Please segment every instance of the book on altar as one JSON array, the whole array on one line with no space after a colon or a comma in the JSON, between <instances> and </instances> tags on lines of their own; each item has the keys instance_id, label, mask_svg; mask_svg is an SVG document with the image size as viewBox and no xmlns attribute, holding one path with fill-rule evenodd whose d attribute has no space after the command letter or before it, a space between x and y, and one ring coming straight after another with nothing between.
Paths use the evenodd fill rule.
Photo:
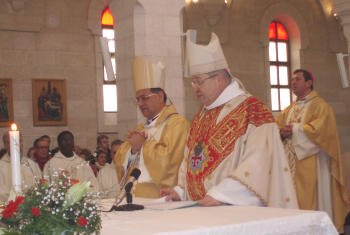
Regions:
<instances>
[{"instance_id":1,"label":"book on altar","mask_svg":"<svg viewBox=\"0 0 350 235\"><path fill-rule=\"evenodd\" d=\"M161 210L170 210L183 208L195 206L197 205L197 202L195 201L166 201L164 196L161 198L157 199L146 202L143 204L146 209Z\"/></svg>"}]
</instances>

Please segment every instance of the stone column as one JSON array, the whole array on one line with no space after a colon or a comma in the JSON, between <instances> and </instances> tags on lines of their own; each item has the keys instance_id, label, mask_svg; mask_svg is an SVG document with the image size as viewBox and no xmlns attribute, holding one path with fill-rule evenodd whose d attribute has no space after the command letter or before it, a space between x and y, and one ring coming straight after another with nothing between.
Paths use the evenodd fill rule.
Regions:
<instances>
[{"instance_id":1,"label":"stone column","mask_svg":"<svg viewBox=\"0 0 350 235\"><path fill-rule=\"evenodd\" d=\"M347 40L348 49L348 53L350 53L350 1L348 0L334 0L333 5L334 9L334 13L337 13L337 17L339 17L340 21L341 24L343 28L344 34ZM347 79L349 79L350 65L350 59L348 56L348 64L347 68L348 70L348 74Z\"/></svg>"},{"instance_id":2,"label":"stone column","mask_svg":"<svg viewBox=\"0 0 350 235\"><path fill-rule=\"evenodd\" d=\"M132 64L134 56L143 56L149 59L153 62L162 61L166 68L166 76L165 89L168 95L176 107L179 113L184 114L184 93L183 80L181 35L182 31L182 9L185 3L185 0L140 0L138 1L114 1L110 5L112 11L117 13L116 21L117 67L117 77L120 79L118 83L118 130L122 137L127 130L133 127L136 123L144 120L141 114L137 110L137 106L132 104L135 94L133 87L132 74Z\"/></svg>"}]
</instances>

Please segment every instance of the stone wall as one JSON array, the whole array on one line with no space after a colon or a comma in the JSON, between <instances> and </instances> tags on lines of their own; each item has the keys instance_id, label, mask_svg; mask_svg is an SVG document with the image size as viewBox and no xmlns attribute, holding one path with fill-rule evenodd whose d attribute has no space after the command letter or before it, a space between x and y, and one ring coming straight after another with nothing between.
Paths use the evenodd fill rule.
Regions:
<instances>
[{"instance_id":1,"label":"stone wall","mask_svg":"<svg viewBox=\"0 0 350 235\"><path fill-rule=\"evenodd\" d=\"M83 147L95 148L96 135L100 132L120 132L119 137L123 137L126 132L142 119L132 101L134 94L132 83L132 60L134 55L142 55L156 62L162 60L166 66L166 89L180 112L191 120L200 106L192 92L189 81L182 78L182 43L180 34L190 28L197 29L200 42L207 43L211 31L216 32L222 41L223 48L233 74L240 78L250 92L270 104L268 81L267 50L267 25L274 18L281 20L292 30L291 35L299 40L293 47L292 68L302 67L311 70L316 78L315 88L332 106L336 114L342 145L343 152L350 152L350 95L349 88L341 88L335 54L339 52L347 53L348 45L340 23L331 14L331 0L315 1L296 0L292 1L276 0L241 0L233 1L229 9L213 4L192 8L184 7L184 0L110 0L0 0L0 78L11 78L13 82L14 108L15 120L23 134L25 150L31 145L33 139L43 134L49 134L53 139L53 145L57 145L55 139L60 131L68 129L75 134L77 144ZM118 117L111 115L104 115L100 107L101 103L100 78L102 74L102 62L98 39L100 35L99 16L108 3L116 21L117 62L118 72ZM31 81L34 78L53 78L66 79L67 90L68 126L40 127L33 126L33 108ZM0 128L1 135L7 128ZM112 138L118 137L115 133Z\"/></svg>"},{"instance_id":2,"label":"stone wall","mask_svg":"<svg viewBox=\"0 0 350 235\"><path fill-rule=\"evenodd\" d=\"M193 5L185 9L184 18L184 31L188 29L198 29L199 42L205 43L209 42L210 32L214 30L222 41L222 46L231 70L234 75L241 79L247 90L270 105L268 59L268 40L267 36L268 24L274 19L278 19L290 30L290 34L295 45L292 51L292 70L301 67L312 71L316 79L315 88L332 106L336 115L343 153L350 150L350 88L342 88L335 54L339 52L347 53L347 43L340 23L332 14L332 8L331 1L311 1L297 0L293 1L269 0L246 0L242 1L233 1L230 9L225 9L220 6L208 7L208 3ZM188 118L194 117L194 106L199 104L193 103L193 99L189 94L186 98L186 112ZM215 15L224 17L215 19Z\"/></svg>"},{"instance_id":3,"label":"stone wall","mask_svg":"<svg viewBox=\"0 0 350 235\"><path fill-rule=\"evenodd\" d=\"M46 1L42 0L20 1L10 1L2 0L0 4L0 78L11 78L13 85L14 118L24 138L24 150L31 146L34 139L46 133L52 137L52 146L57 146L56 135L63 130L70 130L75 135L77 144L83 147L95 148L97 128L96 107L96 93L95 60L93 37L87 26L88 1ZM59 79L65 79L67 90L67 104L68 126L37 127L33 126L33 105L36 105L36 101L32 101L32 78ZM1 128L1 135L8 128ZM24 2L14 6L10 4Z\"/></svg>"}]
</instances>

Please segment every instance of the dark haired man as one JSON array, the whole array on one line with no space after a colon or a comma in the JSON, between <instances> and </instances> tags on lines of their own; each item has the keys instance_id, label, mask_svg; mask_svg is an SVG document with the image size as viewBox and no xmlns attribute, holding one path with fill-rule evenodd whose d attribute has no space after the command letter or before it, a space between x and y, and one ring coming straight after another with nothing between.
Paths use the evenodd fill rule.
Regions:
<instances>
[{"instance_id":1,"label":"dark haired man","mask_svg":"<svg viewBox=\"0 0 350 235\"><path fill-rule=\"evenodd\" d=\"M293 72L291 83L291 88L297 99L276 118L279 125L281 138L284 142L285 148L292 174L295 183L299 206L301 209L326 211L333 220L338 230L341 231L348 208L349 204L349 198L342 170L342 160L340 156L340 148L336 122L333 111L330 105L313 90L314 79L311 73L303 69L298 69Z\"/></svg>"},{"instance_id":2,"label":"dark haired man","mask_svg":"<svg viewBox=\"0 0 350 235\"><path fill-rule=\"evenodd\" d=\"M101 149L106 153L106 157L107 163L111 163L112 161L112 157L109 142L109 137L106 135L102 134L97 137L97 145L95 153L95 158L97 155L97 153L99 149Z\"/></svg>"},{"instance_id":3,"label":"dark haired man","mask_svg":"<svg viewBox=\"0 0 350 235\"><path fill-rule=\"evenodd\" d=\"M73 134L69 131L64 131L59 134L57 138L59 151L45 164L44 171L44 176L46 179L50 179L56 174L66 174L73 178L78 180L82 182L85 181L90 181L92 191L99 191L97 180L88 162L85 161L80 157L74 153L74 138Z\"/></svg>"},{"instance_id":4,"label":"dark haired man","mask_svg":"<svg viewBox=\"0 0 350 235\"><path fill-rule=\"evenodd\" d=\"M116 167L121 185L124 183L133 167L139 167L142 173L135 188L135 195L142 197L159 197L159 189L166 186L171 187L177 184L178 170L184 155L183 154L189 124L186 119L177 112L174 105L170 105L166 104L167 96L163 89L164 85L164 66L160 63L154 64L140 57L136 57L134 63L134 82L136 93L136 98L135 102L143 115L146 119L146 123L140 124L126 136L126 140L119 149L114 159L116 163Z\"/></svg>"}]
</instances>

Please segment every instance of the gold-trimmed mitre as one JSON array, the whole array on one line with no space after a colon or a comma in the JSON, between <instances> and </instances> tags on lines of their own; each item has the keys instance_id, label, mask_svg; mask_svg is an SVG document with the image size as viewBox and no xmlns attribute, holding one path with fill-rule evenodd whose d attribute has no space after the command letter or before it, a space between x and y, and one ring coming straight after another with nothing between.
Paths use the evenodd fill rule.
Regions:
<instances>
[{"instance_id":1,"label":"gold-trimmed mitre","mask_svg":"<svg viewBox=\"0 0 350 235\"><path fill-rule=\"evenodd\" d=\"M202 45L196 44L195 32L194 30L188 30L186 33L186 68L185 74L189 76L197 75L206 73L222 69L228 69L228 65L225 57L222 50L219 39L215 33L212 33L210 42L206 45Z\"/></svg>"},{"instance_id":2,"label":"gold-trimmed mitre","mask_svg":"<svg viewBox=\"0 0 350 235\"><path fill-rule=\"evenodd\" d=\"M155 88L160 88L164 89L165 73L165 69L164 65L160 62L156 63L153 63L142 57L137 56L134 60L133 69L133 76L135 91L142 90L140 89Z\"/></svg>"}]
</instances>

